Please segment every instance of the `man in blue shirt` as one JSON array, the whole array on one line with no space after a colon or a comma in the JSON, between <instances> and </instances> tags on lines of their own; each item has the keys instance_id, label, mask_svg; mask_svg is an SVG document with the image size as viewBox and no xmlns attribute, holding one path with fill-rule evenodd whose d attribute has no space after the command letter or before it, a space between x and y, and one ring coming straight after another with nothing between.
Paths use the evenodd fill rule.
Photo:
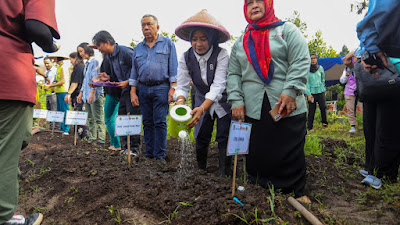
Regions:
<instances>
[{"instance_id":1,"label":"man in blue shirt","mask_svg":"<svg viewBox=\"0 0 400 225\"><path fill-rule=\"evenodd\" d=\"M166 117L168 113L169 103L173 101L173 95L176 87L177 63L176 49L172 41L168 38L162 37L158 34L159 26L157 18L152 15L144 15L141 20L142 30L145 39L136 46L132 59L132 69L129 81L129 85L131 85L131 101L133 106L140 106L143 117L144 132L146 151L145 156L159 160L165 164L165 154L167 139L167 132ZM137 87L139 98L136 92Z\"/></svg>"},{"instance_id":2,"label":"man in blue shirt","mask_svg":"<svg viewBox=\"0 0 400 225\"><path fill-rule=\"evenodd\" d=\"M122 89L119 99L118 115L126 115L129 113L132 115L140 115L140 111L139 106L133 107L131 103L130 94L129 78L131 73L132 65L132 61L133 49L125 46L118 45L112 36L109 32L103 30L96 33L92 40L94 45L89 46L95 48L99 50L104 56L110 60L111 64L111 74L101 73L100 72L98 76L101 81L117 80L119 83L118 87ZM132 135L130 141L130 146L133 154L137 154L140 144L140 135ZM127 149L127 137L123 136L121 139L122 143L122 150Z\"/></svg>"}]
</instances>

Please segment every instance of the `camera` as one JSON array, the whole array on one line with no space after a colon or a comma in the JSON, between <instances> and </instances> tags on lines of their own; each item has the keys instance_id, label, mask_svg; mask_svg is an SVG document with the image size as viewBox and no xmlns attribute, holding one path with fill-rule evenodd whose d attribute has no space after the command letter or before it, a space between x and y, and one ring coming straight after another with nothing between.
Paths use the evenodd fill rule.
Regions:
<instances>
[{"instance_id":1,"label":"camera","mask_svg":"<svg viewBox=\"0 0 400 225\"><path fill-rule=\"evenodd\" d=\"M379 69L383 69L386 67L383 64L382 60L374 54L369 53L368 51L364 51L361 56L361 58L366 64L371 65L376 65Z\"/></svg>"}]
</instances>

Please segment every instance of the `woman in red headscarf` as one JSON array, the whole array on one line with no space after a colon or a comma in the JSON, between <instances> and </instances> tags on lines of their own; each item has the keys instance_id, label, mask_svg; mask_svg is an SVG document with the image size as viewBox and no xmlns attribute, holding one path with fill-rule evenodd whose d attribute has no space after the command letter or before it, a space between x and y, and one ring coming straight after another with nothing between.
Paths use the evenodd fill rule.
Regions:
<instances>
[{"instance_id":1,"label":"woman in red headscarf","mask_svg":"<svg viewBox=\"0 0 400 225\"><path fill-rule=\"evenodd\" d=\"M228 100L232 106L232 115L234 119L244 121L253 124L251 134L249 150L246 167L250 181L265 187L272 185L286 193L293 192L297 198L305 196L304 190L306 169L305 164L304 147L306 131L306 115L307 109L304 96L310 63L310 58L307 44L303 36L295 25L289 22L283 22L274 15L273 0L244 0L244 12L248 25L243 35L237 40L232 49L228 69L227 86ZM278 112L285 116L276 123L268 112L278 106Z\"/></svg>"}]
</instances>

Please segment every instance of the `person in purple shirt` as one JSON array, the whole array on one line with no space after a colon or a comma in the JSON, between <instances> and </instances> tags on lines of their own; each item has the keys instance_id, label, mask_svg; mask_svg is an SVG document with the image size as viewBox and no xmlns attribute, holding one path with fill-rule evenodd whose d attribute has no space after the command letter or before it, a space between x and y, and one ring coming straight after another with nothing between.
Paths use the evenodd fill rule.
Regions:
<instances>
[{"instance_id":1,"label":"person in purple shirt","mask_svg":"<svg viewBox=\"0 0 400 225\"><path fill-rule=\"evenodd\" d=\"M355 94L356 86L356 79L354 73L352 69L354 66L353 58L351 57L345 57L341 60L343 60L346 67L343 72L342 76L340 77L340 81L342 84L346 84L344 92L348 117L349 118L349 122L351 126L349 132L352 133L356 132L356 128L357 122L356 118L357 106L357 102L359 106L361 111L362 111L362 106L363 106L361 102L358 102L357 98Z\"/></svg>"},{"instance_id":2,"label":"person in purple shirt","mask_svg":"<svg viewBox=\"0 0 400 225\"><path fill-rule=\"evenodd\" d=\"M165 154L167 139L167 130L166 117L168 113L169 103L173 101L173 95L175 91L176 84L177 66L178 66L175 46L171 40L158 34L159 26L157 18L153 15L146 15L142 17L141 21L142 31L145 39L135 47L132 59L132 69L129 81L131 88L131 101L133 106L139 106L143 115L144 134L146 150L144 155L149 158L154 158L165 164ZM136 91L138 88L138 96Z\"/></svg>"}]
</instances>

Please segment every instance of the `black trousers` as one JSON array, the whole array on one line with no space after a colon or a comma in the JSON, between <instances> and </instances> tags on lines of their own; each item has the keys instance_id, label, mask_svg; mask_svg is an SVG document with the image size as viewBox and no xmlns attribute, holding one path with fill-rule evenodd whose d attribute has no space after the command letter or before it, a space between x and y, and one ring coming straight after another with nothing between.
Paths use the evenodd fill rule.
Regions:
<instances>
[{"instance_id":1,"label":"black trousers","mask_svg":"<svg viewBox=\"0 0 400 225\"><path fill-rule=\"evenodd\" d=\"M88 130L88 126L86 125L78 125L77 129L78 131L78 136L82 139L88 139L89 137ZM77 100L77 96L71 96L72 107L74 111L84 111L83 107L84 105L84 103L78 103Z\"/></svg>"},{"instance_id":2,"label":"black trousers","mask_svg":"<svg viewBox=\"0 0 400 225\"><path fill-rule=\"evenodd\" d=\"M249 181L264 187L268 187L272 183L276 189L280 189L285 193L294 192L296 197L300 197L304 195L304 191L306 180L306 169L304 149L306 130L306 113L295 116L284 118L275 123L269 113L271 107L267 96L265 93L263 102L261 116L260 120L253 119L246 116L245 121L251 123L252 127L249 148L249 153L246 157L246 169L249 175Z\"/></svg>"},{"instance_id":3,"label":"black trousers","mask_svg":"<svg viewBox=\"0 0 400 225\"><path fill-rule=\"evenodd\" d=\"M326 111L326 107L325 92L317 94L312 94L312 95L314 98L314 102L308 102L309 106L308 115L307 128L312 130L313 126L314 119L316 108L317 101L321 112L322 123L324 124L328 124L327 122Z\"/></svg>"},{"instance_id":4,"label":"black trousers","mask_svg":"<svg viewBox=\"0 0 400 225\"><path fill-rule=\"evenodd\" d=\"M231 113L228 114L221 118L218 118L217 114L215 112L213 118L211 118L211 116L208 112L204 117L196 139L196 148L199 149L204 148L208 148L212 135L214 128L214 121L217 120L217 125L216 140L215 140L218 144L218 149L222 149L226 150L228 141L230 124L232 119L232 117Z\"/></svg>"},{"instance_id":5,"label":"black trousers","mask_svg":"<svg viewBox=\"0 0 400 225\"><path fill-rule=\"evenodd\" d=\"M395 102L375 103L370 103L364 102L363 111L363 120L364 132L366 143L365 153L366 157L366 168L371 175L375 175L379 178L386 177L393 181L397 180L398 171L400 163L400 130L399 132L400 125L400 101Z\"/></svg>"},{"instance_id":6,"label":"black trousers","mask_svg":"<svg viewBox=\"0 0 400 225\"><path fill-rule=\"evenodd\" d=\"M140 115L140 107L133 107L131 102L130 93L130 89L127 90L122 92L122 93L119 100L119 105L118 114L121 115L126 115L130 112L130 115ZM134 135L130 136L130 150L135 151L139 148L140 144L140 135ZM121 139L121 145L122 149L127 149L127 136L122 136Z\"/></svg>"}]
</instances>

